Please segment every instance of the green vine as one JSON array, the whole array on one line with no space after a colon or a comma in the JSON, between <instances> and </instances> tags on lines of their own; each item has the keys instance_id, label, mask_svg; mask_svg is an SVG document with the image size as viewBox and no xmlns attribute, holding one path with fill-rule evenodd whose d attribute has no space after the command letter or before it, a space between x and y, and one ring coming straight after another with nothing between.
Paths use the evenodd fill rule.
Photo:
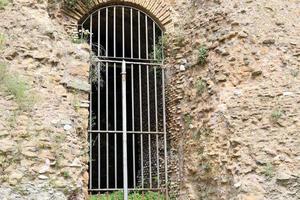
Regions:
<instances>
[{"instance_id":1,"label":"green vine","mask_svg":"<svg viewBox=\"0 0 300 200\"><path fill-rule=\"evenodd\" d=\"M64 4L67 8L72 9L74 9L77 3L80 1L84 4L88 6L89 8L92 4L92 0L64 0Z\"/></svg>"}]
</instances>

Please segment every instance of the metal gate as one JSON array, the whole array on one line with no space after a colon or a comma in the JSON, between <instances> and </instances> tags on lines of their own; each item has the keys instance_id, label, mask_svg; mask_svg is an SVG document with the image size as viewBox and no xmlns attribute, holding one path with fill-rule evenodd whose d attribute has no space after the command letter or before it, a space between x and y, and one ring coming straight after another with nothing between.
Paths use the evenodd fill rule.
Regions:
<instances>
[{"instance_id":1,"label":"metal gate","mask_svg":"<svg viewBox=\"0 0 300 200\"><path fill-rule=\"evenodd\" d=\"M143 193L149 191L167 194L167 185L168 181L167 170L167 141L166 134L165 93L164 87L165 83L164 72L162 65L163 54L161 41L163 32L159 25L147 14L135 8L121 5L112 5L95 11L83 21L80 28L83 38L88 39L94 54L90 76L91 89L90 98L90 126L89 131L90 157L89 172L90 176L89 189L91 193L106 193L124 190L125 197L133 191Z\"/></svg>"}]
</instances>

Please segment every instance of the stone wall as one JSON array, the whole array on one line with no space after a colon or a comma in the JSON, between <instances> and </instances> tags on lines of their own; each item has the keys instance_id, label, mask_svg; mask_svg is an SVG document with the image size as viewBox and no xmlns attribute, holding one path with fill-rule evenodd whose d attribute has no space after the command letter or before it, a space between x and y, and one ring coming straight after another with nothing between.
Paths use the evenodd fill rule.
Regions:
<instances>
[{"instance_id":1,"label":"stone wall","mask_svg":"<svg viewBox=\"0 0 300 200\"><path fill-rule=\"evenodd\" d=\"M172 23L167 29L166 44L167 94L168 127L170 144L169 159L170 191L171 199L195 200L202 199L232 199L255 200L299 199L300 179L300 117L299 30L299 2L295 0L282 1L278 0L262 0L258 1L246 0L172 0L170 8ZM89 47L85 44L74 44L71 36L66 34L65 27L76 25L74 18L70 19L59 11L60 4L37 2L30 0L15 0L0 11L0 56L1 62L0 73L0 199L84 199L87 193L88 176L87 172L88 152L87 136L88 110L88 89ZM204 64L199 58L199 49L203 58L207 50L208 56ZM148 1L137 1L144 4Z\"/></svg>"},{"instance_id":2,"label":"stone wall","mask_svg":"<svg viewBox=\"0 0 300 200\"><path fill-rule=\"evenodd\" d=\"M2 71L6 66L5 75L1 70L0 81L0 188L0 199L56 199L82 199L87 193L87 186L88 176L87 171L88 153L87 134L88 112L88 96L89 86L88 82L89 58L89 48L87 44L75 44L71 42L71 37L66 34L63 27L49 17L47 3L38 3L34 1L20 1L16 0L0 10L0 32L2 37L0 59Z\"/></svg>"},{"instance_id":3,"label":"stone wall","mask_svg":"<svg viewBox=\"0 0 300 200\"><path fill-rule=\"evenodd\" d=\"M260 1L234 1L217 0L182 1L178 0L174 6L173 18L175 31L169 33L167 62L169 86L168 91L168 106L171 153L170 159L171 195L175 199L243 199L247 200L276 199L288 199L295 200L300 198L300 147L299 118L300 110L299 101L300 97L299 58L299 24L296 16L300 17L295 8L299 7L299 2L295 1L264 0ZM199 61L199 50L203 51L203 46L207 47L208 53L207 62L201 65Z\"/></svg>"}]
</instances>

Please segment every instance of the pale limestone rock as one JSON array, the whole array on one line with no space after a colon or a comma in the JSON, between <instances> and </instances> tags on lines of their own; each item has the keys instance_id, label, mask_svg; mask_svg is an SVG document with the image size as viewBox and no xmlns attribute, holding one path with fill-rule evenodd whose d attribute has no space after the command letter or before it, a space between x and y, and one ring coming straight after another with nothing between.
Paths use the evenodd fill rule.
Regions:
<instances>
[{"instance_id":1,"label":"pale limestone rock","mask_svg":"<svg viewBox=\"0 0 300 200\"><path fill-rule=\"evenodd\" d=\"M12 141L14 140L8 139L0 139L0 152L5 153L12 152L16 150L16 146L17 146L16 142Z\"/></svg>"},{"instance_id":2,"label":"pale limestone rock","mask_svg":"<svg viewBox=\"0 0 300 200\"><path fill-rule=\"evenodd\" d=\"M13 171L9 176L9 183L12 185L16 185L19 181L24 175L22 172L18 171Z\"/></svg>"},{"instance_id":3,"label":"pale limestone rock","mask_svg":"<svg viewBox=\"0 0 300 200\"><path fill-rule=\"evenodd\" d=\"M47 159L46 158L45 163L39 170L38 173L43 174L48 172L50 168L50 161L51 160Z\"/></svg>"},{"instance_id":4,"label":"pale limestone rock","mask_svg":"<svg viewBox=\"0 0 300 200\"><path fill-rule=\"evenodd\" d=\"M72 126L68 124L64 125L64 130L67 131L71 130L72 128Z\"/></svg>"}]
</instances>

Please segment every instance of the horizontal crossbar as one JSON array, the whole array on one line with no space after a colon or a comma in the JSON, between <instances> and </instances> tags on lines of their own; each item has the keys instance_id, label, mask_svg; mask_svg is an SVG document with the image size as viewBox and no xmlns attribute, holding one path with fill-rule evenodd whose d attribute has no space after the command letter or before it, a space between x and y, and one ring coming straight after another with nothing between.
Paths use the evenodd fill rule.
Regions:
<instances>
[{"instance_id":1,"label":"horizontal crossbar","mask_svg":"<svg viewBox=\"0 0 300 200\"><path fill-rule=\"evenodd\" d=\"M128 191L164 191L167 189L163 188L128 188ZM89 191L91 191L98 192L96 191L103 192L118 191L122 191L125 189L121 188L104 188L102 189L89 189Z\"/></svg>"},{"instance_id":2,"label":"horizontal crossbar","mask_svg":"<svg viewBox=\"0 0 300 200\"><path fill-rule=\"evenodd\" d=\"M127 133L132 134L166 134L163 132L159 132L143 131L127 131ZM87 132L92 133L110 133L114 134L115 133L121 134L124 132L122 131L115 131L99 130L90 130Z\"/></svg>"},{"instance_id":3,"label":"horizontal crossbar","mask_svg":"<svg viewBox=\"0 0 300 200\"><path fill-rule=\"evenodd\" d=\"M138 62L134 62L126 61L126 64L140 65L155 66L161 66L164 64L160 63L154 63ZM99 59L98 62L102 62L106 63L104 62L111 63L118 63L122 64L123 61L117 60L113 60Z\"/></svg>"},{"instance_id":4,"label":"horizontal crossbar","mask_svg":"<svg viewBox=\"0 0 300 200\"><path fill-rule=\"evenodd\" d=\"M120 60L118 61L126 60L126 62L131 61L140 61L147 62L158 63L158 60L156 59L147 59L143 58L125 57L120 57L104 56L97 56L98 59L104 60L108 59L109 60Z\"/></svg>"}]
</instances>

